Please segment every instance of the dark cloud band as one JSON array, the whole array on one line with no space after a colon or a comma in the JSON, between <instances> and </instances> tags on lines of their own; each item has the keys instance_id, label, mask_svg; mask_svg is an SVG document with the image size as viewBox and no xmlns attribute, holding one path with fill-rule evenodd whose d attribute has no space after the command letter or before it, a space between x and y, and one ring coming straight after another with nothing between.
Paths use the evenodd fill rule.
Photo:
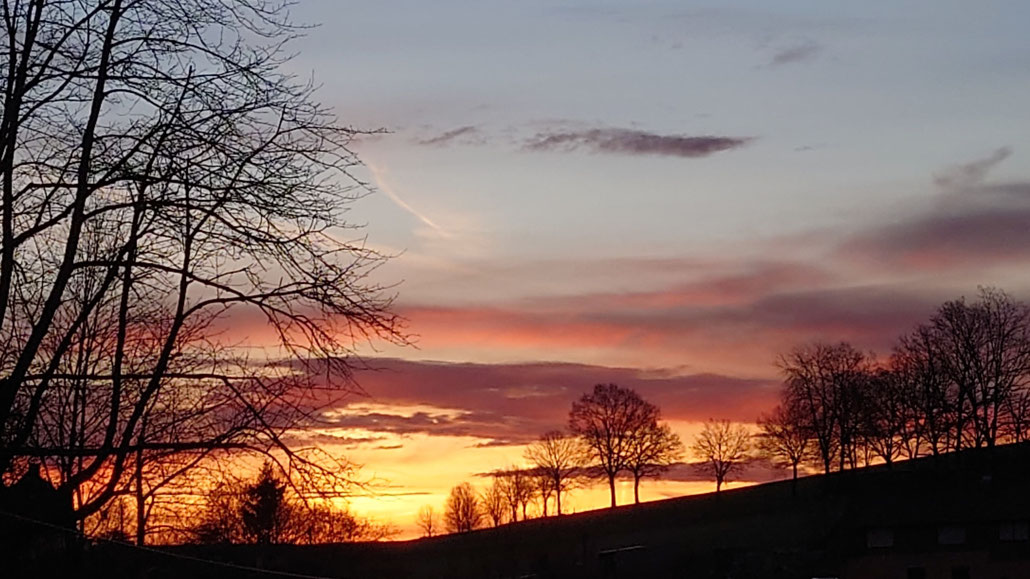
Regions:
<instances>
[{"instance_id":1,"label":"dark cloud band","mask_svg":"<svg viewBox=\"0 0 1030 579\"><path fill-rule=\"evenodd\" d=\"M612 128L599 128L586 130L540 133L525 143L525 149L532 151L562 151L585 150L597 153L635 155L651 155L696 158L704 157L720 152L743 147L754 139L747 137L664 135L636 130Z\"/></svg>"}]
</instances>

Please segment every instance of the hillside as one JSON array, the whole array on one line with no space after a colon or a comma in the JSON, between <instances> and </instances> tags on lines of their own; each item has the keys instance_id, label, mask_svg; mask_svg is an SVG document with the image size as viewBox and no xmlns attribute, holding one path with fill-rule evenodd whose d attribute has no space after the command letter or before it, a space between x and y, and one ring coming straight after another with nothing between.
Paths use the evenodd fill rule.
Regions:
<instances>
[{"instance_id":1,"label":"hillside","mask_svg":"<svg viewBox=\"0 0 1030 579\"><path fill-rule=\"evenodd\" d=\"M94 554L120 561L127 574L138 572L140 566L199 577L262 577L271 575L200 563L179 557L219 560L246 567L257 567L313 576L354 579L375 577L406 578L637 577L650 576L735 577L863 577L870 564L898 559L902 575L913 566L900 560L927 558L926 566L942 558L967 556L972 561L993 561L1030 577L1030 554L1027 541L1019 539L996 545L1000 526L1024 530L1030 514L1030 444L1020 444L899 463L800 479L795 490L790 480L745 488L524 522L457 535L393 543L257 547L251 546L170 548L162 555L109 546ZM963 528L963 542L941 547L939 533L953 528ZM889 548L871 546L884 542L885 533L891 536Z\"/></svg>"}]
</instances>

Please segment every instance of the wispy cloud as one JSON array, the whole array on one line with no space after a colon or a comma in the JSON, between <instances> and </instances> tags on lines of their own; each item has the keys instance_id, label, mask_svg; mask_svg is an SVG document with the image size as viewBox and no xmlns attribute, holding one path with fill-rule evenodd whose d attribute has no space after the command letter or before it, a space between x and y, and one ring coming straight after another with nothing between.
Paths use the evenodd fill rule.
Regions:
<instances>
[{"instance_id":1,"label":"wispy cloud","mask_svg":"<svg viewBox=\"0 0 1030 579\"><path fill-rule=\"evenodd\" d=\"M972 187L981 184L992 169L1009 157L1013 152L1011 147L1005 146L997 149L988 156L965 163L951 166L934 176L934 183L938 186L945 189L959 189Z\"/></svg>"},{"instance_id":2,"label":"wispy cloud","mask_svg":"<svg viewBox=\"0 0 1030 579\"><path fill-rule=\"evenodd\" d=\"M475 126L467 125L440 133L433 136L422 138L417 138L412 141L416 144L426 146L448 146L460 141L469 144L481 144L482 139L473 139L469 142L470 137L476 137L481 131Z\"/></svg>"},{"instance_id":3,"label":"wispy cloud","mask_svg":"<svg viewBox=\"0 0 1030 579\"><path fill-rule=\"evenodd\" d=\"M597 153L635 155L650 155L692 158L704 157L720 152L742 147L753 141L753 137L666 135L632 129L612 128L596 128L592 129L545 132L539 133L525 143L524 148L531 151L562 151L585 150Z\"/></svg>"},{"instance_id":4,"label":"wispy cloud","mask_svg":"<svg viewBox=\"0 0 1030 579\"><path fill-rule=\"evenodd\" d=\"M440 226L423 213L417 210L404 200L394 189L389 182L386 170L373 163L366 158L363 163L368 169L372 175L378 190L382 192L399 207L416 218L434 232L442 237L448 238L452 237L451 233Z\"/></svg>"},{"instance_id":5,"label":"wispy cloud","mask_svg":"<svg viewBox=\"0 0 1030 579\"><path fill-rule=\"evenodd\" d=\"M823 45L811 40L807 40L778 49L769 61L769 66L780 66L810 60L819 54L823 49Z\"/></svg>"}]
</instances>

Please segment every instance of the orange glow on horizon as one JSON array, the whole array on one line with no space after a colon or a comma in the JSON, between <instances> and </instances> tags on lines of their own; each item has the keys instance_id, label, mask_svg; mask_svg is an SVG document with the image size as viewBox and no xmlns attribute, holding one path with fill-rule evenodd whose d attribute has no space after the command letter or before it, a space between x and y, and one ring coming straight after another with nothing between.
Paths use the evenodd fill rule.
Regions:
<instances>
[{"instance_id":1,"label":"orange glow on horizon","mask_svg":"<svg viewBox=\"0 0 1030 579\"><path fill-rule=\"evenodd\" d=\"M370 493L350 499L351 511L395 526L401 532L394 538L400 540L418 538L420 533L415 523L417 513L422 506L429 505L439 514L443 513L445 501L452 487L462 482L471 482L478 490L490 483L489 472L511 466L528 466L523 457L525 445L476 447L486 441L472 437L431 436L420 435L386 435L382 440L338 450L357 463L366 465L361 474L377 482ZM714 481L697 480L681 481L646 479L640 485L641 502L652 501L715 491ZM588 487L575 489L563 498L563 512L567 514L609 507L609 491L604 481L596 481ZM670 424L688 447L702 427L701 423L670 420ZM616 485L619 506L633 504L633 485L631 480L620 480ZM750 481L732 481L723 485L724 489L739 488L756 484ZM531 512L531 516L541 516L538 505ZM367 432L350 432L354 436L367 435ZM553 501L548 514L553 515Z\"/></svg>"}]
</instances>

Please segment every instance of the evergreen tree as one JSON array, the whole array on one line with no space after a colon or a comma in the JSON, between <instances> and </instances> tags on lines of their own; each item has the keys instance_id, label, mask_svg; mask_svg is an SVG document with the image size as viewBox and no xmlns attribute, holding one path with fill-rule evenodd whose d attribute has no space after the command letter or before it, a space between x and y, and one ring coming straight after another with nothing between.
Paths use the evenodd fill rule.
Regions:
<instances>
[{"instance_id":1,"label":"evergreen tree","mask_svg":"<svg viewBox=\"0 0 1030 579\"><path fill-rule=\"evenodd\" d=\"M285 521L288 517L288 507L285 501L285 483L277 476L270 462L265 462L255 483L245 489L241 511L245 533L250 540L260 544L268 544L281 542Z\"/></svg>"}]
</instances>

